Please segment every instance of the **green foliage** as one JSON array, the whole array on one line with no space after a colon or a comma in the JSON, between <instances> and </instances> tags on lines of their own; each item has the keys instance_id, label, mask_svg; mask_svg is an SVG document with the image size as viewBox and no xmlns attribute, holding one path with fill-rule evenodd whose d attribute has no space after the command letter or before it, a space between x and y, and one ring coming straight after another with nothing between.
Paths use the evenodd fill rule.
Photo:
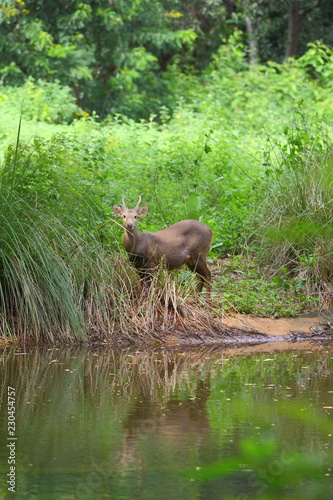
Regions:
<instances>
[{"instance_id":1,"label":"green foliage","mask_svg":"<svg viewBox=\"0 0 333 500\"><path fill-rule=\"evenodd\" d=\"M36 79L58 81L71 87L81 104L104 115L110 112L118 112L135 117L148 116L151 110L157 109L157 100L161 100L166 87L158 75L163 62L192 47L197 37L193 27L188 23L183 26L179 21L183 14L174 10L169 10L168 2L138 0L134 2L116 2L111 5L107 0L86 4L78 0L63 5L56 1L39 0L35 2L8 0L7 4L1 7L0 12L1 33L0 38L0 49L3 57L0 75L4 84L9 85L23 84L28 74Z\"/></svg>"},{"instance_id":2,"label":"green foliage","mask_svg":"<svg viewBox=\"0 0 333 500\"><path fill-rule=\"evenodd\" d=\"M233 284L223 277L218 287L238 310L278 315L295 313L312 304L308 294L317 294L319 288L327 294L332 277L331 260L332 141L328 126L333 118L333 109L330 101L332 52L320 43L312 44L302 58L281 64L271 63L250 68L246 60L243 34L236 30L219 48L203 76L180 73L181 62L174 62L165 73L164 83L177 98L169 105L160 106L160 101L156 101L157 115L151 115L149 120L137 122L123 115L109 116L102 122L84 112L76 105L68 87L42 81L30 81L22 87L4 87L0 99L0 112L9 119L0 130L2 149L16 140L12 131L17 129L18 112L22 109L23 122L20 133L28 144L10 145L6 153L2 174L3 182L25 205L56 219L62 228L69 227L86 243L92 233L111 217L111 206L125 197L128 206L135 203L139 194L149 206L149 215L140 224L140 230L157 230L186 217L198 219L210 226L214 234L211 258L242 252L249 245L265 242L261 259L270 264L264 281L250 273ZM157 56L145 49L134 48L123 56L135 72L122 69L113 84L123 86L127 110L134 109L130 99L148 102L140 86L131 91L142 76L150 77ZM98 244L114 246L114 240L121 240L121 228L109 224L97 232ZM89 7L79 15L90 15ZM259 296L265 293L265 303ZM161 40L160 47L168 42Z\"/></svg>"},{"instance_id":3,"label":"green foliage","mask_svg":"<svg viewBox=\"0 0 333 500\"><path fill-rule=\"evenodd\" d=\"M301 276L292 277L288 276L287 268L282 267L274 277L270 276L269 268L264 268L256 262L256 255L250 257L234 256L221 261L215 271L218 276L217 289L223 296L223 305L225 312L232 311L244 314L253 314L261 316L288 317L315 310L319 304L319 300L316 294L309 294L307 287L306 279Z\"/></svg>"},{"instance_id":4,"label":"green foliage","mask_svg":"<svg viewBox=\"0 0 333 500\"><path fill-rule=\"evenodd\" d=\"M11 196L18 198L16 204L20 200L28 207L54 214L62 223L66 224L66 218L75 216L77 229L84 233L96 228L105 216L95 202L99 191L94 191L92 174L88 171L81 170L73 165L74 159L72 154L67 149L67 142L65 138L60 136L53 136L49 141L45 141L40 138L36 137L28 144L24 145L19 142L15 146L9 146L5 156L1 174L3 189L8 190Z\"/></svg>"},{"instance_id":5,"label":"green foliage","mask_svg":"<svg viewBox=\"0 0 333 500\"><path fill-rule=\"evenodd\" d=\"M329 97L332 79L330 75L333 62L332 51L320 43L311 44L307 52L300 59L290 59L283 63L269 61L264 65L249 66L244 55L244 46L242 42L242 34L236 31L219 49L213 56L210 64L202 75L205 91L201 96L199 109L203 112L208 113L217 119L227 119L233 122L239 130L243 127L249 131L250 126L257 129L261 133L265 130L267 134L280 134L286 123L289 111L298 102L305 102L309 112L316 112L332 121L333 113L333 108Z\"/></svg>"},{"instance_id":6,"label":"green foliage","mask_svg":"<svg viewBox=\"0 0 333 500\"><path fill-rule=\"evenodd\" d=\"M269 61L279 62L284 58L289 4L284 0L280 0L273 5L262 0L256 2L204 0L177 0L171 3L167 0L137 0L133 2L113 2L102 0L85 3L80 0L61 2L54 0L7 0L0 5L0 49L1 53L0 80L3 85L23 85L29 77L51 83L58 83L71 88L78 103L90 113L96 111L99 116L120 113L135 119L148 118L151 113L158 113L162 105L174 110L180 95L179 90L183 87L182 95L188 98L189 84L195 76L205 70L212 56L220 71L230 75L231 67L237 81L237 70L242 70L247 64L248 56L253 53L253 42L258 55L256 59L265 64ZM307 43L311 43L316 55L312 60L302 61L317 71L322 61L329 57L329 51L323 49L319 58L315 40L319 38L328 46L332 44L332 35L326 20L332 18L332 5L328 0L320 2L320 7L311 0L306 0L302 9L302 27L299 38L301 55L305 53ZM252 34L248 28L248 20L252 21ZM238 94L237 102L241 105L243 98Z\"/></svg>"},{"instance_id":7,"label":"green foliage","mask_svg":"<svg viewBox=\"0 0 333 500\"><path fill-rule=\"evenodd\" d=\"M326 284L330 283L333 275L331 263L332 241L331 227L333 187L332 166L332 139L323 121L316 116L309 120L300 104L295 110L294 119L285 130L285 140L275 141L267 157L268 194L265 204L265 222L261 232L271 247L270 259L273 265L282 266L305 279L309 290L318 289L325 289Z\"/></svg>"},{"instance_id":8,"label":"green foliage","mask_svg":"<svg viewBox=\"0 0 333 500\"><path fill-rule=\"evenodd\" d=\"M308 44L308 49L298 60L299 64L303 67L307 69L309 75L321 80L321 83L330 88L332 86L333 66L333 50L329 47L323 44L322 41L316 41L316 42Z\"/></svg>"},{"instance_id":9,"label":"green foliage","mask_svg":"<svg viewBox=\"0 0 333 500\"><path fill-rule=\"evenodd\" d=\"M39 79L36 83L33 79L29 79L25 84L20 87L2 87L0 97L0 109L3 114L16 112L18 116L22 113L22 117L27 120L38 121L43 121L49 123L69 123L80 116L85 115L80 107L76 105L71 89L67 86L61 86L59 82L50 83Z\"/></svg>"}]
</instances>

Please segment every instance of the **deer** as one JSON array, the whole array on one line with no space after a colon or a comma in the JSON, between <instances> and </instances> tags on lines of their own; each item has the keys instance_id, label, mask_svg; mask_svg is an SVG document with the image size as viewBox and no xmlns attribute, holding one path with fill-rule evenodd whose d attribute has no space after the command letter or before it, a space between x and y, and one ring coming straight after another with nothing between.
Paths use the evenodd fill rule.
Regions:
<instances>
[{"instance_id":1,"label":"deer","mask_svg":"<svg viewBox=\"0 0 333 500\"><path fill-rule=\"evenodd\" d=\"M131 209L126 207L124 199L122 197L122 206L113 205L113 212L116 217L122 218L124 230L124 246L130 261L138 271L140 278L145 279L149 273L161 263L169 270L177 269L185 264L191 271L196 273L198 277L197 289L199 293L205 285L207 300L210 296L211 286L211 273L206 262L206 256L211 246L212 232L208 226L198 220L182 220L157 232L138 232L137 226L138 220L148 214L148 205L140 206L142 196L138 196L138 201L135 207Z\"/></svg>"}]
</instances>

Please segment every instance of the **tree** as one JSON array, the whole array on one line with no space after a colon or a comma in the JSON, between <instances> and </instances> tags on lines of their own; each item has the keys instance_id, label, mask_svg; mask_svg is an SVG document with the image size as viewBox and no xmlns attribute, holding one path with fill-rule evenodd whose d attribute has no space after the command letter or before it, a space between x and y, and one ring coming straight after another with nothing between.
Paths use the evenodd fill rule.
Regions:
<instances>
[{"instance_id":1,"label":"tree","mask_svg":"<svg viewBox=\"0 0 333 500\"><path fill-rule=\"evenodd\" d=\"M301 9L302 5L300 1L291 1L288 12L288 28L286 49L285 56L286 58L298 55L298 50L299 34L302 21L310 14L315 10L320 8L323 3L322 0L318 0Z\"/></svg>"},{"instance_id":2,"label":"tree","mask_svg":"<svg viewBox=\"0 0 333 500\"><path fill-rule=\"evenodd\" d=\"M209 63L212 56L236 29L246 33L247 54L250 65L271 60L280 61L285 57L304 53L308 43L320 39L328 45L333 45L333 2L329 0L201 0L7 0L6 0L2 0L0 7L0 82L5 85L21 85L28 77L70 86L78 104L89 112L95 110L102 117L110 113L121 113L136 119L146 118L153 113L158 113L162 104L172 109L177 101L179 75L198 75Z\"/></svg>"},{"instance_id":3,"label":"tree","mask_svg":"<svg viewBox=\"0 0 333 500\"><path fill-rule=\"evenodd\" d=\"M4 0L0 8L0 41L1 61L0 76L4 84L21 84L27 77L40 78L50 81L57 80L72 87L79 104L104 114L117 111L149 114L149 94L163 93L163 85L158 78L159 62L166 58L168 54L176 55L184 52L186 47L191 47L196 37L194 30L190 27L181 27L179 20L183 14L174 10L166 10L168 2L137 0L129 2L123 1L95 0L85 3L81 0Z\"/></svg>"},{"instance_id":4,"label":"tree","mask_svg":"<svg viewBox=\"0 0 333 500\"><path fill-rule=\"evenodd\" d=\"M257 33L258 25L257 27L258 13L258 6L259 2L254 2L250 0L241 0L240 3L244 13L247 34L249 50L249 61L251 66L256 65L259 61L259 50L257 42Z\"/></svg>"}]
</instances>

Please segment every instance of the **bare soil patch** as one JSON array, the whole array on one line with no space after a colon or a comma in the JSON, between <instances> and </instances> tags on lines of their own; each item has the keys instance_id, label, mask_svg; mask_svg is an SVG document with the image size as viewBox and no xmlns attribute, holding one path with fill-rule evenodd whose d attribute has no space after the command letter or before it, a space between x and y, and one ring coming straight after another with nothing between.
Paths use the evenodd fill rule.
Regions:
<instances>
[{"instance_id":1,"label":"bare soil patch","mask_svg":"<svg viewBox=\"0 0 333 500\"><path fill-rule=\"evenodd\" d=\"M313 317L280 318L271 318L259 317L251 315L243 315L239 314L230 316L223 319L223 324L230 327L241 329L248 333L259 332L271 337L285 337L289 338L291 333L296 332L300 334L307 335L313 334L316 328L324 328L323 319L317 316Z\"/></svg>"},{"instance_id":2,"label":"bare soil patch","mask_svg":"<svg viewBox=\"0 0 333 500\"><path fill-rule=\"evenodd\" d=\"M245 352L250 348L250 352L264 352L287 349L292 346L303 349L313 348L315 341L328 341L333 340L333 329L330 322L319 316L290 318L267 318L238 314L223 318L221 321L222 331L225 331L222 335L216 332L207 333L207 330L201 334L198 331L194 336L189 332L184 332L176 330L166 335L164 341L170 345L185 344L189 345L200 344L232 344L237 345L238 352L240 346L244 346L241 350Z\"/></svg>"}]
</instances>

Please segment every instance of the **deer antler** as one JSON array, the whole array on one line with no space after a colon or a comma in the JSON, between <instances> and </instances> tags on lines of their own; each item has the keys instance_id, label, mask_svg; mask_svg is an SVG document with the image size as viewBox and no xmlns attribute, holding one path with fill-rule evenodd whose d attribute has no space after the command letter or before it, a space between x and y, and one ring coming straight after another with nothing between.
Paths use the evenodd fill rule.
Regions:
<instances>
[{"instance_id":1,"label":"deer antler","mask_svg":"<svg viewBox=\"0 0 333 500\"><path fill-rule=\"evenodd\" d=\"M138 207L141 202L141 197L139 194L138 199L138 201L136 207Z\"/></svg>"},{"instance_id":2,"label":"deer antler","mask_svg":"<svg viewBox=\"0 0 333 500\"><path fill-rule=\"evenodd\" d=\"M127 208L125 204L124 198L122 198L122 207L123 209Z\"/></svg>"}]
</instances>

